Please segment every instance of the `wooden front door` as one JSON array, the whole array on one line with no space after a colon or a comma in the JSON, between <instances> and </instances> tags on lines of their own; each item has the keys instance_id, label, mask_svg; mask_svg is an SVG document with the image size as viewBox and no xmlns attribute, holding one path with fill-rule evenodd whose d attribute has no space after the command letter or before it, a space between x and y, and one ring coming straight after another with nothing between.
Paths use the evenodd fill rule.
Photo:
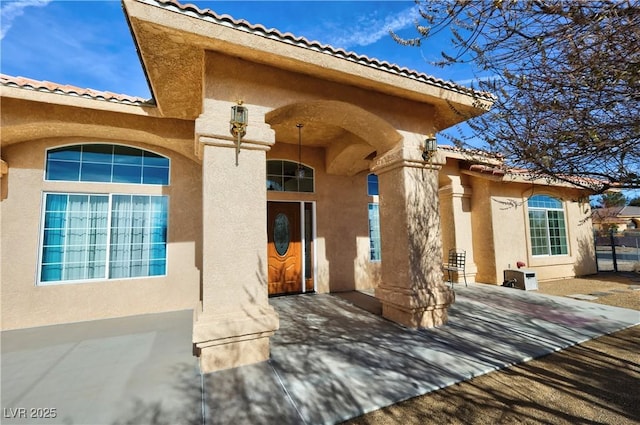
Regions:
<instances>
[{"instance_id":1,"label":"wooden front door","mask_svg":"<svg viewBox=\"0 0 640 425\"><path fill-rule=\"evenodd\" d=\"M302 292L302 253L300 211L300 203L280 202L268 202L267 209L268 255L268 291L270 295Z\"/></svg>"}]
</instances>

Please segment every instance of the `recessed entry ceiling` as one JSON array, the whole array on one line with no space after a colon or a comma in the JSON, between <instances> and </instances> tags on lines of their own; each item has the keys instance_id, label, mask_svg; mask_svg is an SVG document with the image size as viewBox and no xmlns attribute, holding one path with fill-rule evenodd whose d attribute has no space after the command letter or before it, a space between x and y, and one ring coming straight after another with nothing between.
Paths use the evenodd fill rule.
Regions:
<instances>
[{"instance_id":1,"label":"recessed entry ceiling","mask_svg":"<svg viewBox=\"0 0 640 425\"><path fill-rule=\"evenodd\" d=\"M301 132L301 141L304 146L321 147L326 147L337 141L348 141L352 142L367 143L351 133L340 127L318 121L306 120L302 119L296 120L296 118L270 126L276 132L276 141L279 143L298 144L299 130L296 124L302 124Z\"/></svg>"},{"instance_id":2,"label":"recessed entry ceiling","mask_svg":"<svg viewBox=\"0 0 640 425\"><path fill-rule=\"evenodd\" d=\"M384 152L393 147L401 138L397 130L386 121L362 108L353 104L338 101L322 100L315 100L286 105L267 113L265 121L276 131L276 142L298 144L298 129L297 124L302 124L302 145L309 146L328 147L336 143L345 144L360 144L372 146L372 151Z\"/></svg>"}]
</instances>

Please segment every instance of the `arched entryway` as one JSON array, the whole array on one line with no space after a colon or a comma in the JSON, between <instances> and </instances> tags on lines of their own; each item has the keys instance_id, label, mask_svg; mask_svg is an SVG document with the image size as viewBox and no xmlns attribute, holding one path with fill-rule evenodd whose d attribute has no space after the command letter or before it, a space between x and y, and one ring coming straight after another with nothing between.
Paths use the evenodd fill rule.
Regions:
<instances>
[{"instance_id":1,"label":"arched entryway","mask_svg":"<svg viewBox=\"0 0 640 425\"><path fill-rule=\"evenodd\" d=\"M358 106L339 101L311 101L291 104L266 113L265 120L275 132L276 143L267 154L267 184L268 214L267 219L270 296L279 288L278 293L321 292L347 291L374 286L374 280L379 278L380 261L370 259L369 236L369 203L373 201L367 192L366 181L372 159L379 153L384 153L402 140L402 136L384 119ZM287 233L290 238L300 237L300 242L292 242L291 250L279 254L276 249L276 221L280 214L296 227L295 232ZM312 170L297 185L296 165L301 163ZM301 247L296 264L289 263L288 255ZM285 162L281 176L274 172L281 161ZM289 212L275 211L287 207ZM273 284L274 279L280 282Z\"/></svg>"},{"instance_id":2,"label":"arched entryway","mask_svg":"<svg viewBox=\"0 0 640 425\"><path fill-rule=\"evenodd\" d=\"M298 124L304 124L302 143L305 146L321 147L325 149L325 166L328 173L336 175L354 175L369 168L372 157L390 150L403 138L391 124L382 118L356 105L339 101L316 100L290 104L276 109L266 114L265 121L275 130L277 143L298 144Z\"/></svg>"}]
</instances>

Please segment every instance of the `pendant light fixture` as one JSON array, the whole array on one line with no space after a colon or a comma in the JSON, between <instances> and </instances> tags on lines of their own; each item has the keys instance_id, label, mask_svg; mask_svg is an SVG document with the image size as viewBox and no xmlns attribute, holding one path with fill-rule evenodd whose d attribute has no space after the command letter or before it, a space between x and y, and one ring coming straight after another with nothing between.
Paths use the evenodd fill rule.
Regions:
<instances>
[{"instance_id":1,"label":"pendant light fixture","mask_svg":"<svg viewBox=\"0 0 640 425\"><path fill-rule=\"evenodd\" d=\"M298 129L298 159L297 176L300 180L301 179L305 177L305 172L301 159L301 132L303 125L304 124L299 123L296 125Z\"/></svg>"}]
</instances>

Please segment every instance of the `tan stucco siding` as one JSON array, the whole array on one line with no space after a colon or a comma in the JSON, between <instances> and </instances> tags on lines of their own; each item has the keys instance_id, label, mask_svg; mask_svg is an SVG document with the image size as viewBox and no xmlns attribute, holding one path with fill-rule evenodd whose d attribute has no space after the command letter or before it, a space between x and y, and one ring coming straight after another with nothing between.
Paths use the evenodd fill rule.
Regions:
<instances>
[{"instance_id":1,"label":"tan stucco siding","mask_svg":"<svg viewBox=\"0 0 640 425\"><path fill-rule=\"evenodd\" d=\"M3 148L12 144L41 139L64 138L91 138L95 140L109 141L128 140L173 150L188 158L197 160L193 145L194 121L155 118L156 109L150 107L144 108L123 105L117 112L98 109L104 102L61 95L40 93L40 97L32 99L2 97L2 128L1 139ZM32 94L25 89L15 89L21 94ZM51 103L60 99L68 102L62 105ZM146 111L149 115L141 113Z\"/></svg>"},{"instance_id":2,"label":"tan stucco siding","mask_svg":"<svg viewBox=\"0 0 640 425\"><path fill-rule=\"evenodd\" d=\"M448 250L455 247L455 224L451 192L451 180L450 175L458 173L457 161L448 160L439 173L439 208L441 229L443 252L443 262L446 261Z\"/></svg>"},{"instance_id":3,"label":"tan stucco siding","mask_svg":"<svg viewBox=\"0 0 640 425\"><path fill-rule=\"evenodd\" d=\"M318 79L305 74L288 71L208 51L205 60L206 76L204 94L206 111L206 99L224 100L234 102L241 99L246 103L275 109L292 104L326 100L340 101L363 109L379 117L389 123L395 129L424 134L433 131L434 122L426 117L434 117L435 109L432 104L418 102L327 80ZM299 122L322 122L325 117L314 110L309 110L306 115L303 111L296 111ZM357 122L352 115L344 114L342 122L337 124L345 128L371 125L371 122ZM278 131L277 125L274 129Z\"/></svg>"},{"instance_id":4,"label":"tan stucco siding","mask_svg":"<svg viewBox=\"0 0 640 425\"><path fill-rule=\"evenodd\" d=\"M11 329L194 308L198 304L201 262L201 166L193 161L166 149L122 140L123 144L153 151L171 158L171 186L150 186L86 183L44 182L45 152L47 148L78 143L79 138L68 139L40 140L14 144L3 149L2 156L9 166L8 174L3 177L6 191L1 203L2 263L2 329ZM43 192L108 193L126 193L168 195L169 199L167 265L167 276L138 279L105 280L70 284L37 285ZM98 140L82 139L86 142L95 142Z\"/></svg>"},{"instance_id":5,"label":"tan stucco siding","mask_svg":"<svg viewBox=\"0 0 640 425\"><path fill-rule=\"evenodd\" d=\"M537 279L541 281L591 274L596 272L593 240L588 211L588 204L578 201L579 192L566 188L520 184L508 184L493 182L491 201L492 218L494 229L496 274L494 283L503 283L503 269L516 267L518 261L524 262L527 268L536 271ZM568 255L546 256L533 256L531 252L530 235L527 202L528 198L540 194L548 195L562 201L567 232Z\"/></svg>"},{"instance_id":6,"label":"tan stucco siding","mask_svg":"<svg viewBox=\"0 0 640 425\"><path fill-rule=\"evenodd\" d=\"M595 258L595 250L593 236L593 230L590 218L590 210L588 199L581 201L577 192L566 189L557 188L553 190L541 190L541 192L560 199L564 199L565 216L569 246L569 255L565 257L529 257L528 263L537 273L538 280L548 280L559 279L567 277L582 276L597 273L597 268ZM526 224L528 230L528 219Z\"/></svg>"},{"instance_id":7,"label":"tan stucco siding","mask_svg":"<svg viewBox=\"0 0 640 425\"><path fill-rule=\"evenodd\" d=\"M494 223L491 199L491 182L483 179L473 178L471 184L472 188L471 203L472 233L474 252L474 261L477 267L476 282L489 283L496 283L496 244L494 240Z\"/></svg>"},{"instance_id":8,"label":"tan stucco siding","mask_svg":"<svg viewBox=\"0 0 640 425\"><path fill-rule=\"evenodd\" d=\"M526 200L523 193L523 188L518 185L508 185L501 182L491 182L491 194L490 201L495 254L495 280L487 282L500 284L504 281L503 270L516 267L518 261L525 262L529 266L528 255L529 238L525 223L525 208L523 204Z\"/></svg>"}]
</instances>

